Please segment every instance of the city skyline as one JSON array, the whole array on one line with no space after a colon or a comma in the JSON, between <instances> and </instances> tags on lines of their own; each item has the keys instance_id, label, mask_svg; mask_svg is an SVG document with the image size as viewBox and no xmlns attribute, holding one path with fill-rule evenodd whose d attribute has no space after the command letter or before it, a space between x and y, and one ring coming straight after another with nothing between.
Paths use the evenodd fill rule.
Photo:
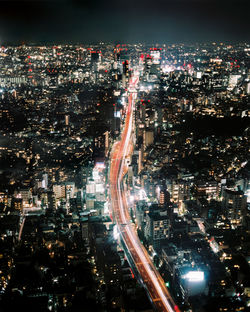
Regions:
<instances>
[{"instance_id":1,"label":"city skyline","mask_svg":"<svg viewBox=\"0 0 250 312\"><path fill-rule=\"evenodd\" d=\"M249 61L250 45L246 43L233 44L221 43L152 45L148 44L102 43L97 44L9 45L0 47L0 234L0 309L4 312L20 310L42 312L77 312L83 309L87 312L117 312L126 311L193 312L248 311L250 304L250 256L249 252L250 204L249 138L250 128L249 102L250 88Z\"/></svg>"},{"instance_id":2,"label":"city skyline","mask_svg":"<svg viewBox=\"0 0 250 312\"><path fill-rule=\"evenodd\" d=\"M250 308L250 108L250 65L249 18L250 2L245 0L131 0L123 1L77 0L0 0L0 308L1 312L24 310L28 312L114 312L131 311L146 312L248 312Z\"/></svg>"}]
</instances>

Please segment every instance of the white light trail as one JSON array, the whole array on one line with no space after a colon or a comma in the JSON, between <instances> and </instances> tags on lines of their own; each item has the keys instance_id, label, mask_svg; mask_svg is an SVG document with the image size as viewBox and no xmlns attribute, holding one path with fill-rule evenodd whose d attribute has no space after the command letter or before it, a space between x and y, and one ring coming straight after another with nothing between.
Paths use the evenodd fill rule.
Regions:
<instances>
[{"instance_id":1,"label":"white light trail","mask_svg":"<svg viewBox=\"0 0 250 312\"><path fill-rule=\"evenodd\" d=\"M141 261L143 263L148 275L149 275L153 283L155 288L165 307L170 312L174 312L162 290L157 277L153 269L148 262L148 261L138 242L137 235L135 239L135 234L131 229L130 225L127 224L127 218L126 218L124 210L125 208L122 201L121 190L120 186L122 182L122 177L123 171L122 169L124 165L125 155L126 155L128 150L128 146L132 130L132 119L130 114L129 124L126 138L124 146L122 161L122 165L120 170L119 173L119 177L117 183L117 188L119 196L118 195L119 201L118 200L119 208L120 213L121 211L122 224L126 224L126 232L128 234L134 248L136 247L137 254L138 254ZM131 103L129 103L129 109L128 107L129 113L132 111L133 101L131 100L130 99Z\"/></svg>"}]
</instances>

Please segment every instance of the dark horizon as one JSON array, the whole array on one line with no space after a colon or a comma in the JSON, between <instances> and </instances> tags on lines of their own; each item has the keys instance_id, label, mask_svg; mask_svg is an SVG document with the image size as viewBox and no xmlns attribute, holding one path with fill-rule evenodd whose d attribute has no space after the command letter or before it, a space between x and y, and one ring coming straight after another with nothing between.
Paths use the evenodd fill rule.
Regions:
<instances>
[{"instance_id":1,"label":"dark horizon","mask_svg":"<svg viewBox=\"0 0 250 312\"><path fill-rule=\"evenodd\" d=\"M15 44L23 42L28 44L37 43L51 44L56 43L76 43L119 42L169 43L186 43L225 42L231 43L244 42L249 42L249 21L248 14L250 6L246 0L237 1L233 0L229 1L221 0L217 1L199 0L164 0L146 1L138 0L134 2L130 0L122 3L112 0L107 3L96 0L88 1L72 0L55 0L51 1L43 0L13 0L8 1L0 1L0 44L9 43Z\"/></svg>"}]
</instances>

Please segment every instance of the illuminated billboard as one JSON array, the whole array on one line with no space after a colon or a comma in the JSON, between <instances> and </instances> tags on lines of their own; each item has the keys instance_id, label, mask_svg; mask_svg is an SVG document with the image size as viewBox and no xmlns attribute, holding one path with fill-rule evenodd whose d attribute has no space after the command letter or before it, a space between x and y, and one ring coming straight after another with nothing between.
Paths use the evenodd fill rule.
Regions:
<instances>
[{"instance_id":1,"label":"illuminated billboard","mask_svg":"<svg viewBox=\"0 0 250 312\"><path fill-rule=\"evenodd\" d=\"M199 282L204 280L204 272L202 271L189 271L188 273L183 276L183 278L188 280L190 282Z\"/></svg>"},{"instance_id":2,"label":"illuminated billboard","mask_svg":"<svg viewBox=\"0 0 250 312\"><path fill-rule=\"evenodd\" d=\"M115 240L118 240L119 236L118 228L116 224L113 229L113 236Z\"/></svg>"}]
</instances>

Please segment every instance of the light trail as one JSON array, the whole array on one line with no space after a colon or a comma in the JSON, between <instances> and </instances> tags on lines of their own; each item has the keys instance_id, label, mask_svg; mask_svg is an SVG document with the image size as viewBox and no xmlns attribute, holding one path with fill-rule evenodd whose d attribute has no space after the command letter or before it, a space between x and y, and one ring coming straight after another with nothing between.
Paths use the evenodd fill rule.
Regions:
<instances>
[{"instance_id":1,"label":"light trail","mask_svg":"<svg viewBox=\"0 0 250 312\"><path fill-rule=\"evenodd\" d=\"M139 256L141 262L144 266L145 267L148 274L151 278L155 287L165 306L167 307L168 311L174 312L174 311L167 300L159 284L157 276L156 276L152 270L152 268L149 264L148 260L146 259L145 255L142 251L140 246L134 236L134 233L132 233L130 225L126 225L126 229L130 239L134 248L137 247L136 250ZM119 187L118 190L120 202L120 207L122 207L123 206L121 197L121 191ZM126 222L126 220L123 209L121 208L123 218L122 222Z\"/></svg>"},{"instance_id":2,"label":"light trail","mask_svg":"<svg viewBox=\"0 0 250 312\"><path fill-rule=\"evenodd\" d=\"M113 214L120 232L123 240L144 283L156 308L160 311L173 312L178 312L179 308L175 304L169 292L166 287L162 278L157 270L156 270L145 249L140 242L136 233L130 222L130 218L127 207L127 202L124 191L121 188L124 174L125 160L129 152L129 146L132 130L132 120L133 106L136 95L133 93L128 95L128 104L125 122L123 130L119 144L113 144L111 167L110 170L110 186ZM135 86L138 82L138 77L131 79L130 84L132 84L131 90L135 90Z\"/></svg>"}]
</instances>

